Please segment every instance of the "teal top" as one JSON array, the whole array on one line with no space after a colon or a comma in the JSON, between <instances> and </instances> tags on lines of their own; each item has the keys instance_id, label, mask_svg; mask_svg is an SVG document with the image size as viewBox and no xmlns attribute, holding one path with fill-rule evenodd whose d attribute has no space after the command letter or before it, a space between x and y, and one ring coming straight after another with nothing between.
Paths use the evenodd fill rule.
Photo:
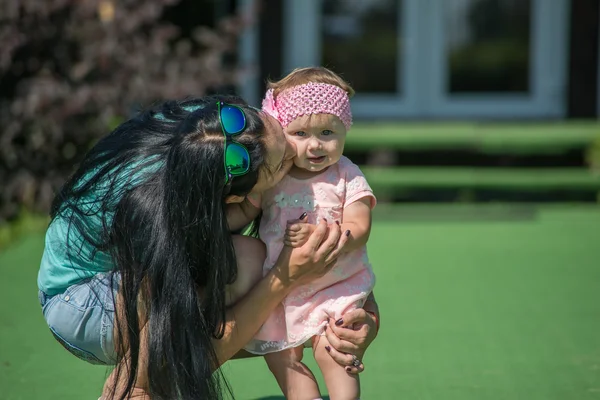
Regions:
<instances>
[{"instance_id":1,"label":"teal top","mask_svg":"<svg viewBox=\"0 0 600 400\"><path fill-rule=\"evenodd\" d=\"M52 221L46 233L45 240L45 246L38 275L38 288L46 294L51 295L62 293L69 287L99 273L110 271L114 268L114 264L109 254L97 251L93 245L84 239L74 223L69 222L69 215L58 214ZM114 180L112 204L116 205L120 200L124 192L145 181L152 172L157 170L159 163L150 163L141 168L135 169L142 163L138 161L130 166L123 168L116 177L109 172L103 181L99 183L91 190L89 194L80 200L80 205L90 214L83 217L82 224L88 235L99 238L102 233L104 216L108 225L112 222L113 213L100 214L97 210L109 187L109 183Z\"/></svg>"},{"instance_id":2,"label":"teal top","mask_svg":"<svg viewBox=\"0 0 600 400\"><path fill-rule=\"evenodd\" d=\"M44 250L37 281L39 289L48 295L63 293L67 288L99 273L110 271L114 269L114 264L109 254L97 251L92 244L86 242L74 223L70 223L68 216L59 215L51 223L46 233ZM88 234L93 237L99 237L102 232L103 216L98 213L94 213L94 208L98 207L111 182L115 181L113 202L114 206L119 202L124 192L145 181L151 173L156 171L160 167L159 163L146 160L139 160L120 170L119 176L115 176L109 172L104 182L100 182L86 197L80 200L81 204L89 207L90 215L85 217L83 224ZM186 111L193 112L202 107L202 105L183 106ZM113 215L106 213L106 223L111 224ZM160 112L153 116L161 120L167 120ZM138 169L142 163L146 165ZM91 172L88 179L93 177Z\"/></svg>"},{"instance_id":3,"label":"teal top","mask_svg":"<svg viewBox=\"0 0 600 400\"><path fill-rule=\"evenodd\" d=\"M84 240L74 226L69 227L69 222L62 217L58 217L53 220L46 233L45 245L37 280L39 289L49 295L55 295L63 292L69 287L100 272L106 272L113 269L113 264L111 259L107 254L98 252L94 255L92 246ZM91 234L100 233L101 225L95 225ZM67 235L71 228L68 246L72 249L70 255L67 250Z\"/></svg>"}]
</instances>

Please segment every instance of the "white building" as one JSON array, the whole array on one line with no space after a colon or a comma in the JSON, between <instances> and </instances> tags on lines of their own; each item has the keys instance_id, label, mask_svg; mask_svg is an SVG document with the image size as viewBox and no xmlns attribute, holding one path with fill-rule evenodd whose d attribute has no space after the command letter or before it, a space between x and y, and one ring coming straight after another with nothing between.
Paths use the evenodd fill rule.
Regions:
<instances>
[{"instance_id":1,"label":"white building","mask_svg":"<svg viewBox=\"0 0 600 400\"><path fill-rule=\"evenodd\" d=\"M242 95L255 104L259 102L267 78L277 79L297 66L324 65L343 75L356 88L357 94L352 103L356 118L403 119L538 119L595 118L600 115L599 21L600 5L599 0L262 0L258 23L248 30L241 41L241 63L252 71L242 89ZM254 0L238 0L238 5L250 7Z\"/></svg>"}]
</instances>

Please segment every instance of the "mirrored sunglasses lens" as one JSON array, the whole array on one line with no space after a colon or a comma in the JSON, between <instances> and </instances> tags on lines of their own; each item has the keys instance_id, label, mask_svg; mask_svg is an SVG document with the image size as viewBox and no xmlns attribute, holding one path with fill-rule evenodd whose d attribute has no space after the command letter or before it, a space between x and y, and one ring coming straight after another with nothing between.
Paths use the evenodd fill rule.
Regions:
<instances>
[{"instance_id":1,"label":"mirrored sunglasses lens","mask_svg":"<svg viewBox=\"0 0 600 400\"><path fill-rule=\"evenodd\" d=\"M235 107L224 105L221 108L221 119L224 129L227 134L235 134L240 132L244 129L245 125L245 116L241 110Z\"/></svg>"},{"instance_id":2,"label":"mirrored sunglasses lens","mask_svg":"<svg viewBox=\"0 0 600 400\"><path fill-rule=\"evenodd\" d=\"M249 168L249 155L246 149L235 143L231 143L227 148L225 153L226 159L226 163L228 170L231 175L239 175L243 174L247 172Z\"/></svg>"}]
</instances>

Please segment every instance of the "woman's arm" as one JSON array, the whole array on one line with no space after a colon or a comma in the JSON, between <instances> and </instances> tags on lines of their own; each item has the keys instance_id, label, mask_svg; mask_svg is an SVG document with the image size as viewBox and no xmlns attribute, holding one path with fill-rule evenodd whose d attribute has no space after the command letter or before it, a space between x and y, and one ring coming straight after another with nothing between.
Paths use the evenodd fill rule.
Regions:
<instances>
[{"instance_id":1,"label":"woman's arm","mask_svg":"<svg viewBox=\"0 0 600 400\"><path fill-rule=\"evenodd\" d=\"M293 288L323 275L333 266L334 262L348 239L345 235L341 235L339 226L335 225L327 226L326 222L321 222L304 246L297 248L284 247L275 266L267 275L240 300L229 309L225 323L225 331L222 338L213 340L220 365L230 359L253 337L275 308Z\"/></svg>"},{"instance_id":2,"label":"woman's arm","mask_svg":"<svg viewBox=\"0 0 600 400\"><path fill-rule=\"evenodd\" d=\"M244 297L232 307L228 310L224 334L222 338L214 341L215 348L220 365L230 359L251 339L275 308L285 297L289 293L291 286L286 284L273 273L271 272L264 278Z\"/></svg>"}]
</instances>

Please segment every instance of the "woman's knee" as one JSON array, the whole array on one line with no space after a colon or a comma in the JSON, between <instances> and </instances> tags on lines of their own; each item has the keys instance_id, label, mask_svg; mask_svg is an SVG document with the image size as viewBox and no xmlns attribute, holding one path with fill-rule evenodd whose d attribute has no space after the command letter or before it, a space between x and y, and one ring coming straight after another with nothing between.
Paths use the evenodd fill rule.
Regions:
<instances>
[{"instance_id":1,"label":"woman's knee","mask_svg":"<svg viewBox=\"0 0 600 400\"><path fill-rule=\"evenodd\" d=\"M227 301L228 305L233 304L247 293L263 276L262 268L266 255L265 245L258 239L250 237L238 235L234 235L233 240L236 256L238 266L237 277L235 282L227 287L228 296Z\"/></svg>"}]
</instances>

